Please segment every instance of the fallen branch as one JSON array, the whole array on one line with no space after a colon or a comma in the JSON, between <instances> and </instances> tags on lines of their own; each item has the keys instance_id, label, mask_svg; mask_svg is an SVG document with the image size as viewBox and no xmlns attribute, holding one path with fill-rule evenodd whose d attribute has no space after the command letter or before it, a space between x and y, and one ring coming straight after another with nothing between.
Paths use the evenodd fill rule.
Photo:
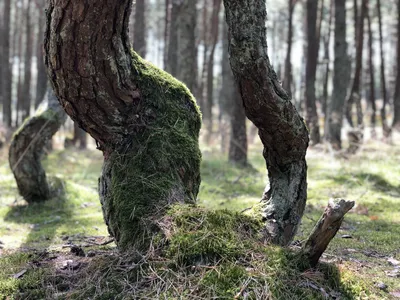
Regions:
<instances>
[{"instance_id":1,"label":"fallen branch","mask_svg":"<svg viewBox=\"0 0 400 300\"><path fill-rule=\"evenodd\" d=\"M342 199L331 199L328 204L323 214L317 223L308 239L303 248L304 253L306 254L309 260L311 265L314 266L318 263L319 259L327 247L330 242L336 234L340 227L344 218L344 215L354 206L355 202Z\"/></svg>"}]
</instances>

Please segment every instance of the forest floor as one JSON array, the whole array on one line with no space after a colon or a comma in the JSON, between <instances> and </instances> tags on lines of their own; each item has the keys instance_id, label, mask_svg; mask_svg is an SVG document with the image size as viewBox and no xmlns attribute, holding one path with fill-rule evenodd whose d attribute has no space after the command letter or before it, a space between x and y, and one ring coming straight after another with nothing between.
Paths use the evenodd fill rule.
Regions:
<instances>
[{"instance_id":1,"label":"forest floor","mask_svg":"<svg viewBox=\"0 0 400 300\"><path fill-rule=\"evenodd\" d=\"M317 270L307 270L302 272L293 284L299 284L319 295L321 299L393 299L400 297L400 147L377 142L367 141L360 152L350 158L336 158L322 146L308 149L308 204L296 240L299 245L305 240L326 206L329 198L343 198L356 201L356 207L347 214L340 230L323 256L322 261L333 265L339 272L341 292L324 283L324 275ZM53 199L45 203L27 206L25 201L18 195L15 181L8 165L6 150L0 151L0 299L24 298L23 290L46 288L53 289L51 297L68 298L69 287L60 288L55 281L53 287L43 281L44 269L50 265L68 277L68 272L74 272L94 256L115 252L115 244L111 243L103 219L97 192L97 179L100 173L102 161L101 152L94 150L69 150L53 150L44 161L48 174L64 179L66 193L64 199ZM203 147L202 182L199 198L200 205L210 209L225 209L240 211L250 207L258 202L266 183L265 164L261 154L261 146L257 144L251 147L249 156L252 168L240 169L228 163L223 155L211 147ZM49 297L49 292L43 293L38 292L39 297ZM240 288L235 293L238 299L242 297ZM299 296L291 299L306 299Z\"/></svg>"}]
</instances>

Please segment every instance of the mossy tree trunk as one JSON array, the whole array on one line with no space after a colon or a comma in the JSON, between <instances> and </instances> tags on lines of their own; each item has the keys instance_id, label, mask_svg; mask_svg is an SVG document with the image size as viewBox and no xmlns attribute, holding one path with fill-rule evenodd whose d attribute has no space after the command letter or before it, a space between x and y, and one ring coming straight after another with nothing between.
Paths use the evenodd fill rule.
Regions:
<instances>
[{"instance_id":1,"label":"mossy tree trunk","mask_svg":"<svg viewBox=\"0 0 400 300\"><path fill-rule=\"evenodd\" d=\"M99 181L99 192L105 220L109 230L121 250L146 250L150 244L154 234L158 231L158 220L163 217L166 209L173 203L194 203L198 192L200 181L200 165L201 155L198 144L198 137L201 124L200 113L190 92L183 84L166 73L141 59L130 47L127 30L132 5L130 0L91 0L83 1L51 0L48 7L45 46L46 55L45 60L50 80L61 103L67 113L97 141L98 147L104 153L104 163L101 177Z\"/></svg>"},{"instance_id":2,"label":"mossy tree trunk","mask_svg":"<svg viewBox=\"0 0 400 300\"><path fill-rule=\"evenodd\" d=\"M9 164L17 183L18 189L20 193L28 203L40 202L51 198L51 189L47 179L45 171L41 163L41 159L44 153L44 149L48 142L64 122L66 118L66 115L53 92L50 89L47 93L48 103L46 108L39 107L34 116L26 120L14 135L9 151Z\"/></svg>"},{"instance_id":3,"label":"mossy tree trunk","mask_svg":"<svg viewBox=\"0 0 400 300\"><path fill-rule=\"evenodd\" d=\"M266 223L266 236L274 243L282 245L288 245L295 234L304 211L307 194L307 167L305 157L309 141L308 132L303 120L298 114L287 93L283 90L271 65L267 54L266 31L265 23L267 15L265 0L224 0L226 12L226 19L229 31L229 41L230 63L241 94L246 116L259 128L259 134L264 146L264 156L268 169L269 185L265 192L262 200L263 206L263 216Z\"/></svg>"}]
</instances>

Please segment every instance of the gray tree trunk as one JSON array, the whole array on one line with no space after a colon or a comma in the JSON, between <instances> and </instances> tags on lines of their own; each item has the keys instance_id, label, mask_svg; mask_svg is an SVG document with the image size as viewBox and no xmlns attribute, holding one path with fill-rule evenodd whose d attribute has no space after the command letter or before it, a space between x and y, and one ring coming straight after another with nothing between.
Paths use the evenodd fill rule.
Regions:
<instances>
[{"instance_id":1,"label":"gray tree trunk","mask_svg":"<svg viewBox=\"0 0 400 300\"><path fill-rule=\"evenodd\" d=\"M145 58L146 54L146 20L145 16L146 8L146 3L145 5L146 0L136 0L135 3L135 15L134 32L133 47L136 52L142 57Z\"/></svg>"},{"instance_id":2,"label":"gray tree trunk","mask_svg":"<svg viewBox=\"0 0 400 300\"><path fill-rule=\"evenodd\" d=\"M307 51L306 74L305 100L306 106L306 117L307 123L310 133L311 142L314 144L320 143L319 119L316 106L316 94L315 90L316 72L318 56L318 45L317 24L318 0L307 0Z\"/></svg>"},{"instance_id":3,"label":"gray tree trunk","mask_svg":"<svg viewBox=\"0 0 400 300\"><path fill-rule=\"evenodd\" d=\"M341 137L341 132L344 112L343 109L345 102L348 83L349 65L349 59L347 53L346 30L346 9L345 4L346 0L335 0L335 20L334 43L334 59L333 82L333 90L331 100L328 105L328 133L327 138L333 149L338 150L342 148Z\"/></svg>"},{"instance_id":4,"label":"gray tree trunk","mask_svg":"<svg viewBox=\"0 0 400 300\"><path fill-rule=\"evenodd\" d=\"M40 103L41 103L45 95L47 87L47 78L46 69L44 64L43 51L43 44L44 34L45 18L44 1L41 1L40 4L41 6L39 7L38 40L36 52L37 64L37 78L36 89L35 106L36 109Z\"/></svg>"},{"instance_id":5,"label":"gray tree trunk","mask_svg":"<svg viewBox=\"0 0 400 300\"><path fill-rule=\"evenodd\" d=\"M96 141L104 156L103 170L99 183L99 192L105 220L110 233L121 250L148 250L155 233L159 232L158 221L164 216L167 209L174 203L195 203L200 183L200 167L201 155L198 143L198 139L201 122L200 113L193 97L187 87L168 74L143 60L131 49L128 36L128 26L132 0L99 0L90 2L49 0L45 48L45 61L51 81L57 95L67 114L91 135Z\"/></svg>"},{"instance_id":6,"label":"gray tree trunk","mask_svg":"<svg viewBox=\"0 0 400 300\"><path fill-rule=\"evenodd\" d=\"M287 49L285 61L285 68L283 84L283 88L291 95L292 72L291 54L292 50L293 30L293 14L295 6L297 2L297 0L288 0L288 23L287 44Z\"/></svg>"},{"instance_id":7,"label":"gray tree trunk","mask_svg":"<svg viewBox=\"0 0 400 300\"><path fill-rule=\"evenodd\" d=\"M1 70L3 73L3 121L6 126L11 127L12 125L11 97L12 77L12 73L10 61L10 27L11 5L11 0L5 0L4 5L4 16L3 38L3 50L4 48L3 56L3 60Z\"/></svg>"},{"instance_id":8,"label":"gray tree trunk","mask_svg":"<svg viewBox=\"0 0 400 300\"><path fill-rule=\"evenodd\" d=\"M197 81L197 60L196 37L196 23L197 17L196 0L183 0L181 10L179 17L179 41L178 50L180 59L179 60L179 65L177 78L185 83L189 90L195 93Z\"/></svg>"},{"instance_id":9,"label":"gray tree trunk","mask_svg":"<svg viewBox=\"0 0 400 300\"><path fill-rule=\"evenodd\" d=\"M41 163L41 159L44 153L44 149L48 142L64 122L67 117L53 92L49 90L47 94L48 102L46 107L39 107L34 116L26 120L14 135L9 151L9 164L17 183L18 189L20 193L28 203L40 202L49 199L52 195L52 189L51 185L47 179L45 171Z\"/></svg>"},{"instance_id":10,"label":"gray tree trunk","mask_svg":"<svg viewBox=\"0 0 400 300\"><path fill-rule=\"evenodd\" d=\"M286 245L290 243L295 234L304 211L307 194L307 166L305 158L309 140L307 130L303 120L298 114L287 93L283 90L271 65L267 54L266 31L266 4L264 0L224 0L229 37L230 64L240 91L246 115L259 129L259 135L264 146L264 156L268 170L269 184L262 199L263 207L263 217L266 224L265 235L275 244Z\"/></svg>"},{"instance_id":11,"label":"gray tree trunk","mask_svg":"<svg viewBox=\"0 0 400 300\"><path fill-rule=\"evenodd\" d=\"M400 17L398 17L397 30L397 38L398 36L397 45L397 73L395 86L394 99L393 98L394 106L394 117L392 127L396 129L396 130L400 130L400 66ZM400 0L398 0L397 6L398 16L400 15Z\"/></svg>"},{"instance_id":12,"label":"gray tree trunk","mask_svg":"<svg viewBox=\"0 0 400 300\"><path fill-rule=\"evenodd\" d=\"M376 113L375 90L375 74L373 60L373 35L371 25L371 13L369 9L368 9L366 17L367 18L368 32L368 44L369 54L368 58L369 66L369 99L371 106L372 109L370 123L371 121L372 132L372 136L375 137L376 135L375 126L376 128Z\"/></svg>"},{"instance_id":13,"label":"gray tree trunk","mask_svg":"<svg viewBox=\"0 0 400 300\"><path fill-rule=\"evenodd\" d=\"M24 79L22 89L22 95L21 93L22 98L21 102L22 106L21 105L22 113L22 121L30 115L31 99L31 80L32 76L31 69L32 63L33 41L32 31L31 16L31 0L28 0L25 13L26 21L26 29L25 34L26 38L25 49L24 72Z\"/></svg>"}]
</instances>

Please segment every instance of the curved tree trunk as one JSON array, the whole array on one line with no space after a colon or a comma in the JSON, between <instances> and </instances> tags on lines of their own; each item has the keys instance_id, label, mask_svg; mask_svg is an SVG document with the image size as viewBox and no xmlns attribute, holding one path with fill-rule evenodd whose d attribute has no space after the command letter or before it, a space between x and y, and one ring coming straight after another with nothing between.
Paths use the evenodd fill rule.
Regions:
<instances>
[{"instance_id":1,"label":"curved tree trunk","mask_svg":"<svg viewBox=\"0 0 400 300\"><path fill-rule=\"evenodd\" d=\"M99 191L105 220L109 230L121 250L147 250L155 232L158 232L158 220L164 215L167 208L174 203L194 203L199 189L201 155L198 144L198 137L201 124L200 113L190 92L183 84L166 73L143 60L131 49L127 33L132 0L95 0L85 1L49 0L45 48L46 55L45 60L50 80L61 103L67 113L97 141L98 149L103 150L104 160L102 173L99 183Z\"/></svg>"},{"instance_id":2,"label":"curved tree trunk","mask_svg":"<svg viewBox=\"0 0 400 300\"><path fill-rule=\"evenodd\" d=\"M264 156L268 169L269 185L262 200L263 206L263 216L266 223L266 235L274 244L287 245L292 239L295 234L304 210L307 194L307 166L305 158L309 140L307 130L303 120L298 114L287 93L283 90L271 65L267 54L266 31L265 25L266 17L266 3L262 0L224 0L227 21L229 32L229 41L230 63L241 94L246 116L259 128L259 134L264 146Z\"/></svg>"},{"instance_id":3,"label":"curved tree trunk","mask_svg":"<svg viewBox=\"0 0 400 300\"><path fill-rule=\"evenodd\" d=\"M335 0L335 20L334 43L334 59L333 82L333 89L331 101L329 102L328 109L328 133L327 138L333 149L338 150L342 149L341 138L341 132L343 120L343 107L345 103L346 93L348 84L347 81L349 70L349 61L347 53L346 30L346 9L345 4L346 0Z\"/></svg>"},{"instance_id":4,"label":"curved tree trunk","mask_svg":"<svg viewBox=\"0 0 400 300\"><path fill-rule=\"evenodd\" d=\"M14 136L9 151L9 164L17 183L18 189L20 193L28 203L40 202L48 199L52 196L51 187L46 177L45 171L41 164L41 159L44 152L44 148L66 119L66 115L53 92L50 89L47 94L48 101L47 108L39 107L34 116L26 120Z\"/></svg>"}]
</instances>

